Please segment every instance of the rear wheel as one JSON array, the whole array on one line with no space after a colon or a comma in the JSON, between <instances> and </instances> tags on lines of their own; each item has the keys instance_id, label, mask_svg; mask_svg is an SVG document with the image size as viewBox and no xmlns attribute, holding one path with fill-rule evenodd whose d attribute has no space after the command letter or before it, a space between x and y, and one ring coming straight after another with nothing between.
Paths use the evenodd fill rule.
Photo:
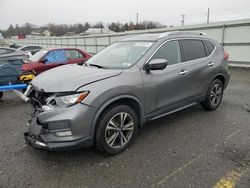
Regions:
<instances>
[{"instance_id":1,"label":"rear wheel","mask_svg":"<svg viewBox=\"0 0 250 188\"><path fill-rule=\"evenodd\" d=\"M215 110L220 104L222 100L223 94L223 88L224 88L223 84L219 79L215 79L210 85L206 96L206 100L202 102L201 103L202 107L206 110Z\"/></svg>"},{"instance_id":2,"label":"rear wheel","mask_svg":"<svg viewBox=\"0 0 250 188\"><path fill-rule=\"evenodd\" d=\"M118 105L112 107L108 110L103 113L98 123L96 133L96 145L98 149L104 152L111 154L116 154L121 152L126 149L133 140L136 135L138 128L138 118L136 114L132 108L126 105Z\"/></svg>"}]
</instances>

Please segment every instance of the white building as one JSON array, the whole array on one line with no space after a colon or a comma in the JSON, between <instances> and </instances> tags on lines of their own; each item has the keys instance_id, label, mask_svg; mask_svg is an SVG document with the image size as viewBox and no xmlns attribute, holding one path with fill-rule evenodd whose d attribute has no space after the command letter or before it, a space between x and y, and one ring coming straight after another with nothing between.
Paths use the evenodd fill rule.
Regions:
<instances>
[{"instance_id":1,"label":"white building","mask_svg":"<svg viewBox=\"0 0 250 188\"><path fill-rule=\"evenodd\" d=\"M79 34L81 36L86 35L101 34L111 34L115 33L115 32L107 28L90 28L84 32Z\"/></svg>"}]
</instances>

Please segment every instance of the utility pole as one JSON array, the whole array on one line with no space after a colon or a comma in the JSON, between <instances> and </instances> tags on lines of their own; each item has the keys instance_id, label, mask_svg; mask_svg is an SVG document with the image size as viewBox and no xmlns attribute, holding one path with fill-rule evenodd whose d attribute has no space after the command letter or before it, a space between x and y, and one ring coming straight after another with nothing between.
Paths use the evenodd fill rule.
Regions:
<instances>
[{"instance_id":1,"label":"utility pole","mask_svg":"<svg viewBox=\"0 0 250 188\"><path fill-rule=\"evenodd\" d=\"M185 15L182 15L181 25L183 28L185 20Z\"/></svg>"},{"instance_id":2,"label":"utility pole","mask_svg":"<svg viewBox=\"0 0 250 188\"><path fill-rule=\"evenodd\" d=\"M207 17L207 25L209 23L210 17L210 8L208 8Z\"/></svg>"},{"instance_id":3,"label":"utility pole","mask_svg":"<svg viewBox=\"0 0 250 188\"><path fill-rule=\"evenodd\" d=\"M138 23L139 15L137 11L136 16L136 27L138 31Z\"/></svg>"}]
</instances>

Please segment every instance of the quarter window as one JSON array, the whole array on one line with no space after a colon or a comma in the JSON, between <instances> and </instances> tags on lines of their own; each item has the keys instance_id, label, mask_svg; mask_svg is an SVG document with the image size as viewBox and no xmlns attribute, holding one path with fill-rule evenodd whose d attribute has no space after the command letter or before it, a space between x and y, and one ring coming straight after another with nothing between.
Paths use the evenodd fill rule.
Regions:
<instances>
[{"instance_id":1,"label":"quarter window","mask_svg":"<svg viewBox=\"0 0 250 188\"><path fill-rule=\"evenodd\" d=\"M151 60L156 59L163 59L167 60L169 66L170 65L171 65L182 62L181 61L181 55L179 42L177 40L171 41L167 42L161 46L153 56Z\"/></svg>"},{"instance_id":2,"label":"quarter window","mask_svg":"<svg viewBox=\"0 0 250 188\"><path fill-rule=\"evenodd\" d=\"M204 45L202 41L200 40L189 39L185 39L182 41L183 43L184 52L185 56L185 60L188 61L201 58L206 57L206 54Z\"/></svg>"},{"instance_id":3,"label":"quarter window","mask_svg":"<svg viewBox=\"0 0 250 188\"><path fill-rule=\"evenodd\" d=\"M204 42L206 46L207 52L207 56L209 56L213 51L215 47L213 43L209 41L205 40L204 41Z\"/></svg>"}]
</instances>

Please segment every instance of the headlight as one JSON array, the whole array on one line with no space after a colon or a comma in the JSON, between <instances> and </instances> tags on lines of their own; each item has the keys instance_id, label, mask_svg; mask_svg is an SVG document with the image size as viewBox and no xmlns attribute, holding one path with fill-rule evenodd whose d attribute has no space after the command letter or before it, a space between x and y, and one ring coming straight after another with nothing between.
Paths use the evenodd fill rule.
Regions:
<instances>
[{"instance_id":1,"label":"headlight","mask_svg":"<svg viewBox=\"0 0 250 188\"><path fill-rule=\"evenodd\" d=\"M55 101L57 106L71 106L71 105L79 103L87 97L89 93L89 91L85 91L85 92L69 95L62 96L58 96L54 98Z\"/></svg>"}]
</instances>

